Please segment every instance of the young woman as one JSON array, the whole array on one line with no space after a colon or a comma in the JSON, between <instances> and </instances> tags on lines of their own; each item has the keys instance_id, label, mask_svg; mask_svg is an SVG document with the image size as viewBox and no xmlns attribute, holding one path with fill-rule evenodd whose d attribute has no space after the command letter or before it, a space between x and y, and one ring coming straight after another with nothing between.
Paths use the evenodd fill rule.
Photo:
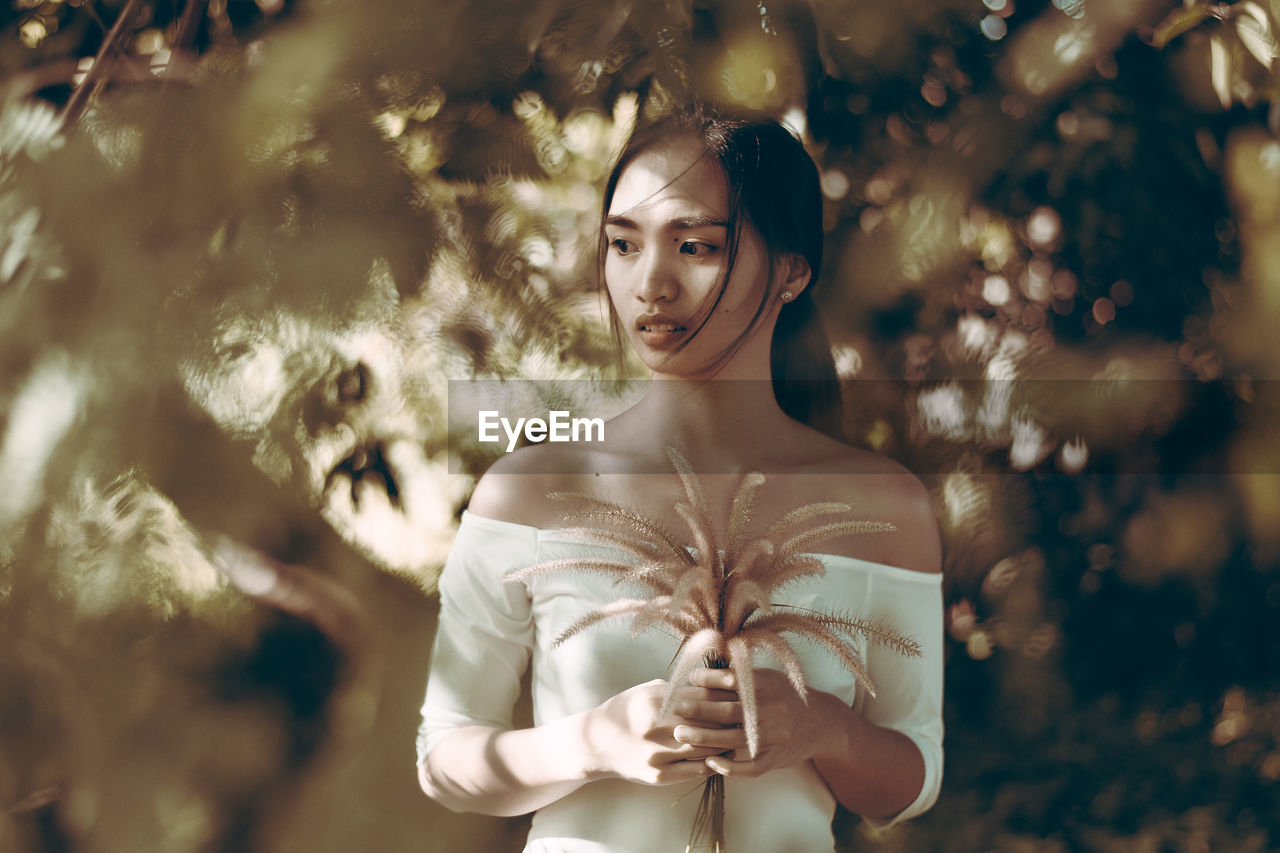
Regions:
<instances>
[{"instance_id":1,"label":"young woman","mask_svg":"<svg viewBox=\"0 0 1280 853\"><path fill-rule=\"evenodd\" d=\"M840 443L835 368L810 295L821 263L821 205L816 168L796 138L771 119L738 118L696 105L676 111L634 132L608 179L603 208L601 265L616 324L655 377L642 401L607 424L603 443L536 445L496 463L478 484L440 582L441 612L419 738L419 776L424 791L453 810L513 815L537 811L525 851L576 853L683 851L688 840L702 781L713 772L726 776L726 835L732 853L830 850L836 802L874 822L898 821L927 810L938 794L942 763L942 618L939 540L929 498L918 480L892 461ZM503 576L533 562L583 553L588 547L558 533L565 505L546 499L554 490L587 493L624 503L676 532L688 529L673 508L684 492L667 461L666 447L677 448L699 474L709 507L728 509L733 491L747 470L765 474L755 516L767 523L811 501L844 501L862 518L892 522L897 532L829 541L820 556L827 573L790 590L786 603L884 617L922 644L924 655L910 659L871 644L860 651L879 689L874 699L818 647L797 643L811 693L803 703L782 674L758 659L755 677L761 743L755 759L748 756L735 680L728 670L699 669L681 686L672 716L659 715L677 640L655 630L633 637L625 624L598 626L553 649L550 644L574 619L620 595L608 581L572 572L511 585ZM531 663L534 726L512 730L512 708Z\"/></svg>"}]
</instances>

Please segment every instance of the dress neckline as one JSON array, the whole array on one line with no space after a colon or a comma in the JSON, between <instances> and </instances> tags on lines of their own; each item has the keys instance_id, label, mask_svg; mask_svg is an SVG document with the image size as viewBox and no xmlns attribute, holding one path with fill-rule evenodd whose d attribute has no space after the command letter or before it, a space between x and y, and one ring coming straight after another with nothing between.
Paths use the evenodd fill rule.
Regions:
<instances>
[{"instance_id":1,"label":"dress neckline","mask_svg":"<svg viewBox=\"0 0 1280 853\"><path fill-rule=\"evenodd\" d=\"M941 584L942 574L921 572L906 568L845 555L813 552L812 555L821 559L828 567L833 563L846 565L902 579L930 585ZM481 516L464 509L462 515L462 521L476 524L496 530L507 529L513 531L520 531L539 540L554 539L566 542L574 542L578 541L568 537L560 536L561 530L557 528L542 528L517 522Z\"/></svg>"}]
</instances>

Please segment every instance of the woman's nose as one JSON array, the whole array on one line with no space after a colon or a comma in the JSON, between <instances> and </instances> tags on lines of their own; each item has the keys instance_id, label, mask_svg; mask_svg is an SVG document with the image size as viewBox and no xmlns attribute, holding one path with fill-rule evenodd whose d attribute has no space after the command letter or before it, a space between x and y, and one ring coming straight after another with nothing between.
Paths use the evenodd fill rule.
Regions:
<instances>
[{"instance_id":1,"label":"woman's nose","mask_svg":"<svg viewBox=\"0 0 1280 853\"><path fill-rule=\"evenodd\" d=\"M673 301L678 294L679 285L670 261L662 251L651 251L646 253L641 266L635 294L640 301L646 302Z\"/></svg>"}]
</instances>

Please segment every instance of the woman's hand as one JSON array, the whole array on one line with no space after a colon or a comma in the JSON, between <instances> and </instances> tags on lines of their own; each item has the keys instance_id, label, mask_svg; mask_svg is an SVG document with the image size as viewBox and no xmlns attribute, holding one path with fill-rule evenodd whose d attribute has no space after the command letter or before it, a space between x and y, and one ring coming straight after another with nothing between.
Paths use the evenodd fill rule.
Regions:
<instances>
[{"instance_id":1,"label":"woman's hand","mask_svg":"<svg viewBox=\"0 0 1280 853\"><path fill-rule=\"evenodd\" d=\"M713 771L703 760L720 752L722 748L679 742L674 735L675 728L693 726L701 730L714 731L733 724L736 693L687 686L679 687L673 715L660 714L670 686L665 680L653 680L619 693L585 715L582 731L588 757L589 775L593 778L618 778L649 785L667 785L707 778Z\"/></svg>"},{"instance_id":2,"label":"woman's hand","mask_svg":"<svg viewBox=\"0 0 1280 853\"><path fill-rule=\"evenodd\" d=\"M755 777L774 769L786 767L841 749L843 733L842 717L852 712L830 694L810 689L807 705L781 672L768 669L754 669L755 695L758 716L759 750L754 759L749 755L745 731L741 727L742 713L737 691L737 680L731 670L702 668L694 671L689 678L693 689L706 693L706 699L685 704L677 703L676 709L688 722L678 725L673 733L677 741L686 745L711 750L714 754L704 761L715 772L727 776ZM694 721L715 721L711 727ZM841 704L839 711L832 708L831 701Z\"/></svg>"}]
</instances>

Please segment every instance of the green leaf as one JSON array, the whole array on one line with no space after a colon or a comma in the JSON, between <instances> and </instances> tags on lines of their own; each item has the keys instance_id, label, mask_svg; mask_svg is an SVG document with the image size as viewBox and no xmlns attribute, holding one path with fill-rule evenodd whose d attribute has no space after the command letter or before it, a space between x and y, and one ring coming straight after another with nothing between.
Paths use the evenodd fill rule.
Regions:
<instances>
[{"instance_id":1,"label":"green leaf","mask_svg":"<svg viewBox=\"0 0 1280 853\"><path fill-rule=\"evenodd\" d=\"M1247 50L1269 71L1277 54L1277 45L1268 12L1255 2L1247 2L1239 5L1240 14L1236 21L1237 34Z\"/></svg>"},{"instance_id":2,"label":"green leaf","mask_svg":"<svg viewBox=\"0 0 1280 853\"><path fill-rule=\"evenodd\" d=\"M1224 110L1229 108L1232 102L1230 74L1231 70L1229 53L1221 37L1214 35L1210 40L1211 83Z\"/></svg>"},{"instance_id":3,"label":"green leaf","mask_svg":"<svg viewBox=\"0 0 1280 853\"><path fill-rule=\"evenodd\" d=\"M1174 39L1197 26L1211 14L1209 3L1198 3L1193 6L1177 9L1170 13L1157 27L1153 36L1153 44L1158 48L1163 48Z\"/></svg>"}]
</instances>

